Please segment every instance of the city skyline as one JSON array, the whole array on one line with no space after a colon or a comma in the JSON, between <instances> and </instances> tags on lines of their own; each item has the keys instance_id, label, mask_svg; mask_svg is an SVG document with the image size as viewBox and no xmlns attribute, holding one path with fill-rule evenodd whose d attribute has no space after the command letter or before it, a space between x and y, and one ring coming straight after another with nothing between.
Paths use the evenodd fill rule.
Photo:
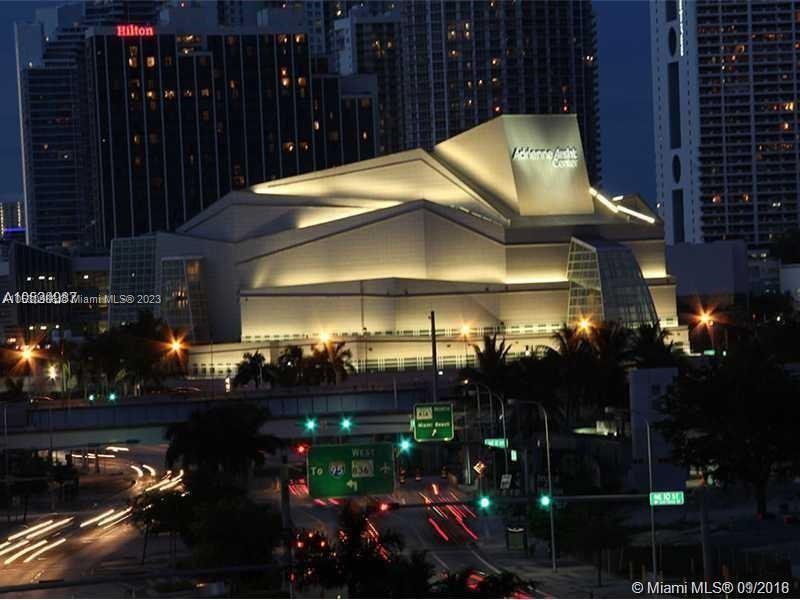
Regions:
<instances>
[{"instance_id":1,"label":"city skyline","mask_svg":"<svg viewBox=\"0 0 800 600\"><path fill-rule=\"evenodd\" d=\"M643 54L634 52L637 47L649 48L648 2L603 1L594 3L598 27L599 92L602 169L602 179L609 192L633 190L640 192L647 202L655 207L655 169L653 149L649 67L649 51ZM22 194L22 184L18 112L16 92L0 98L0 122L6 131L14 132L0 141L0 173L5 186L2 191ZM47 1L42 3L20 2L8 2L0 4L0 15L9 26L9 35L0 39L0 71L12 80L16 80L14 52L13 21L32 20L36 8L60 5L64 2ZM630 85L631 81L638 81L638 85ZM636 152L629 151L632 146L637 148Z\"/></svg>"}]
</instances>

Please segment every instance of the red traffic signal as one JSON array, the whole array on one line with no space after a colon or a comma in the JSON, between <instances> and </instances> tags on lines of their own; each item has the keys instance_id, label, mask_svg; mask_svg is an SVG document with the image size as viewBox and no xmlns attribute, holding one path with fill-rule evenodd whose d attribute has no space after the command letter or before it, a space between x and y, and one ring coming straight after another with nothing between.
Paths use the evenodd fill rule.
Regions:
<instances>
[{"instance_id":1,"label":"red traffic signal","mask_svg":"<svg viewBox=\"0 0 800 600\"><path fill-rule=\"evenodd\" d=\"M387 502L385 501L380 503L378 507L380 512L387 512L399 509L399 502Z\"/></svg>"},{"instance_id":2,"label":"red traffic signal","mask_svg":"<svg viewBox=\"0 0 800 600\"><path fill-rule=\"evenodd\" d=\"M309 445L305 443L302 443L297 445L295 449L297 453L297 454L304 455L306 454L309 448Z\"/></svg>"}]
</instances>

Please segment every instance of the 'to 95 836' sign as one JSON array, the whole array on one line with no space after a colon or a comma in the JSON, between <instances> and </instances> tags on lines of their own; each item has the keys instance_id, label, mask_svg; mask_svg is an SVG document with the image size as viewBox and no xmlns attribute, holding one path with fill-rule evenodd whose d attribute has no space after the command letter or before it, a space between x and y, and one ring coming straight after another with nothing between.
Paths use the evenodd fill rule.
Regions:
<instances>
[{"instance_id":1,"label":"'to 95 836' sign","mask_svg":"<svg viewBox=\"0 0 800 600\"><path fill-rule=\"evenodd\" d=\"M448 403L430 403L426 404L417 404L414 408L414 437L417 442L450 441L454 438L453 411L452 404Z\"/></svg>"},{"instance_id":2,"label":"'to 95 836' sign","mask_svg":"<svg viewBox=\"0 0 800 600\"><path fill-rule=\"evenodd\" d=\"M307 470L307 478L310 497L321 498L387 494L394 492L394 480L395 470L393 445L389 443L364 444L312 445L308 451Z\"/></svg>"}]
</instances>

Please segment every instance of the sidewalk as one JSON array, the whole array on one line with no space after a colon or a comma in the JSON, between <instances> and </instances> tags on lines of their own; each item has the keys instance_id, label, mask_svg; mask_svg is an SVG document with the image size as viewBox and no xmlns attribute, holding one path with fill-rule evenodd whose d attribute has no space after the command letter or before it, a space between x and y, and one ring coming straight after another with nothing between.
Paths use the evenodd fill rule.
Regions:
<instances>
[{"instance_id":1,"label":"sidewalk","mask_svg":"<svg viewBox=\"0 0 800 600\"><path fill-rule=\"evenodd\" d=\"M578 562L568 557L559 558L555 574L546 553L546 544L536 539L536 551L534 556L526 557L522 551L506 551L504 536L500 535L483 535L476 543L477 549L496 567L510 571L525 579L537 582L537 588L545 597L564 598L632 598L638 596L631 591L631 582L603 571L601 588L597 586L597 572L595 566Z\"/></svg>"}]
</instances>

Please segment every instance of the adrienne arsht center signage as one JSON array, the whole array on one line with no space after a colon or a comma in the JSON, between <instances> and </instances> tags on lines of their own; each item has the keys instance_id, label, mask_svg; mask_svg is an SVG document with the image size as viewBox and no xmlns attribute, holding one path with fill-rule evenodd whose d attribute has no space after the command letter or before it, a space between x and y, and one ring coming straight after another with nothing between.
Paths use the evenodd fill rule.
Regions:
<instances>
[{"instance_id":1,"label":"adrienne arsht center signage","mask_svg":"<svg viewBox=\"0 0 800 600\"><path fill-rule=\"evenodd\" d=\"M578 149L574 146L546 148L540 148L529 146L515 146L511 152L511 157L512 161L539 161L544 162L550 165L554 168L577 168L579 157Z\"/></svg>"}]
</instances>

